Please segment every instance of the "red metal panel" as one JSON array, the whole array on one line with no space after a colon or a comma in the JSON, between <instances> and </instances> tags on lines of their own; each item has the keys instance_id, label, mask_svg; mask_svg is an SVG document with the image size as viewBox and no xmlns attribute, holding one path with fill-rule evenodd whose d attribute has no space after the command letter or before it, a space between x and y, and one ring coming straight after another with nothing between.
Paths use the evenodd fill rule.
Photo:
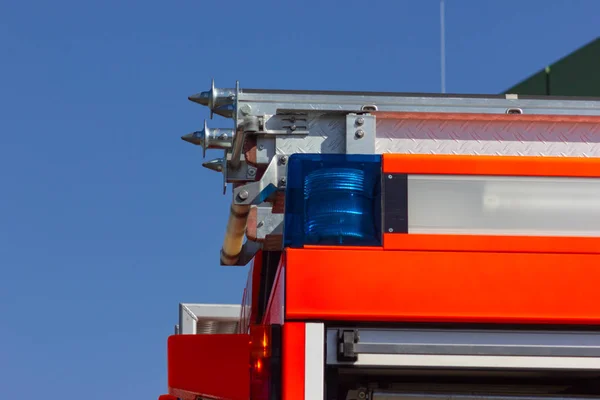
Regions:
<instances>
[{"instance_id":1,"label":"red metal panel","mask_svg":"<svg viewBox=\"0 0 600 400\"><path fill-rule=\"evenodd\" d=\"M305 386L304 374L305 364L305 324L300 322L290 322L283 325L282 356L282 400L304 400Z\"/></svg>"},{"instance_id":2,"label":"red metal panel","mask_svg":"<svg viewBox=\"0 0 600 400\"><path fill-rule=\"evenodd\" d=\"M263 255L261 250L255 256L253 260L252 267L251 297L250 299L251 303L251 311L250 324L261 322L257 320L259 302L258 300L260 289L260 283L262 268L262 263Z\"/></svg>"},{"instance_id":3,"label":"red metal panel","mask_svg":"<svg viewBox=\"0 0 600 400\"><path fill-rule=\"evenodd\" d=\"M195 400L199 396L233 400L248 400L250 392L250 335L226 334L228 335L173 335L168 338L168 376L169 394L184 400Z\"/></svg>"},{"instance_id":4,"label":"red metal panel","mask_svg":"<svg viewBox=\"0 0 600 400\"><path fill-rule=\"evenodd\" d=\"M284 324L284 292L285 270L285 266L284 257L281 258L274 281L273 286L265 314L263 323L268 325L277 324Z\"/></svg>"},{"instance_id":5,"label":"red metal panel","mask_svg":"<svg viewBox=\"0 0 600 400\"><path fill-rule=\"evenodd\" d=\"M464 251L532 253L559 253L600 254L600 237L537 237L533 236L469 235L429 234L412 234L383 234L384 249L389 250L440 251Z\"/></svg>"},{"instance_id":6,"label":"red metal panel","mask_svg":"<svg viewBox=\"0 0 600 400\"><path fill-rule=\"evenodd\" d=\"M375 251L340 248L336 250L288 249L286 256L286 320L407 321L439 322L600 324L600 291L597 284L600 280L600 255L592 254L489 253L477 252Z\"/></svg>"},{"instance_id":7,"label":"red metal panel","mask_svg":"<svg viewBox=\"0 0 600 400\"><path fill-rule=\"evenodd\" d=\"M246 285L243 291L240 316L239 333L247 333L252 323L259 323L254 319L256 319L258 303L258 296L260 284L260 277L262 266L262 251L259 251L254 258L251 266L249 269Z\"/></svg>"}]
</instances>

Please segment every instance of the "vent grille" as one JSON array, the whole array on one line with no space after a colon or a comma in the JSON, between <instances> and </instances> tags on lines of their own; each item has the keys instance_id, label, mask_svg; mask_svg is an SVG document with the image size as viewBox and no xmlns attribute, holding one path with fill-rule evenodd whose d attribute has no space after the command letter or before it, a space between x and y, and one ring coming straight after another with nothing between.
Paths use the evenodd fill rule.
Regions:
<instances>
[{"instance_id":1,"label":"vent grille","mask_svg":"<svg viewBox=\"0 0 600 400\"><path fill-rule=\"evenodd\" d=\"M238 325L238 321L229 321L207 320L199 320L196 325L196 334L232 334L237 332Z\"/></svg>"}]
</instances>

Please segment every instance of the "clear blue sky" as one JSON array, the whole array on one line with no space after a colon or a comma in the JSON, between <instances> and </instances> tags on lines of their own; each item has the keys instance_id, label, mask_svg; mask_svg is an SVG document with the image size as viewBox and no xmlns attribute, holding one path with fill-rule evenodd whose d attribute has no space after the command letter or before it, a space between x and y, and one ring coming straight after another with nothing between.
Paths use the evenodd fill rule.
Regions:
<instances>
[{"instance_id":1,"label":"clear blue sky","mask_svg":"<svg viewBox=\"0 0 600 400\"><path fill-rule=\"evenodd\" d=\"M439 0L314 2L248 1L102 1L3 1L0 5L0 326L0 394L5 399L152 399L166 391L166 340L176 322L178 302L240 302L247 269L219 267L218 258L230 197L220 195L221 175L203 169L201 149L179 140L181 135L200 128L208 110L187 100L188 95L207 89L213 76L218 86L231 86L239 79L242 87L395 91L439 91ZM447 0L447 91L497 93L599 35L600 2L596 0ZM231 126L230 121L214 118L210 126Z\"/></svg>"}]
</instances>

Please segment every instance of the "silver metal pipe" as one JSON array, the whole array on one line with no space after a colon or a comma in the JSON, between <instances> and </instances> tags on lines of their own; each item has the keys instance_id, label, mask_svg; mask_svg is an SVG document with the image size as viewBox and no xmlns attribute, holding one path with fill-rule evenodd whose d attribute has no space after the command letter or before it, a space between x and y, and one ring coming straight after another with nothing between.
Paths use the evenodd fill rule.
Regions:
<instances>
[{"instance_id":1,"label":"silver metal pipe","mask_svg":"<svg viewBox=\"0 0 600 400\"><path fill-rule=\"evenodd\" d=\"M226 228L226 231L220 256L222 265L234 265L238 260L241 253L249 214L251 206L249 205L242 205L232 204L230 208L230 212Z\"/></svg>"}]
</instances>

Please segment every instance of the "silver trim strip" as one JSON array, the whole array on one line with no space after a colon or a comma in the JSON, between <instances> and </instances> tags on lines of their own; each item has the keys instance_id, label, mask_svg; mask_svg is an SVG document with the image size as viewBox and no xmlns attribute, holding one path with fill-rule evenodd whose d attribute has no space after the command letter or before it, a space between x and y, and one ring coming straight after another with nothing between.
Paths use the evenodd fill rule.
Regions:
<instances>
[{"instance_id":1,"label":"silver trim strip","mask_svg":"<svg viewBox=\"0 0 600 400\"><path fill-rule=\"evenodd\" d=\"M541 370L555 369L574 370L600 370L600 358L582 357L522 357L500 356L461 356L427 355L383 354L362 354L358 356L358 361L351 365L356 366L407 367L441 367L464 368L536 369Z\"/></svg>"},{"instance_id":2,"label":"silver trim strip","mask_svg":"<svg viewBox=\"0 0 600 400\"><path fill-rule=\"evenodd\" d=\"M324 398L324 371L325 357L324 353L325 349L325 331L323 323L306 323L305 328L305 400L320 400Z\"/></svg>"}]
</instances>

